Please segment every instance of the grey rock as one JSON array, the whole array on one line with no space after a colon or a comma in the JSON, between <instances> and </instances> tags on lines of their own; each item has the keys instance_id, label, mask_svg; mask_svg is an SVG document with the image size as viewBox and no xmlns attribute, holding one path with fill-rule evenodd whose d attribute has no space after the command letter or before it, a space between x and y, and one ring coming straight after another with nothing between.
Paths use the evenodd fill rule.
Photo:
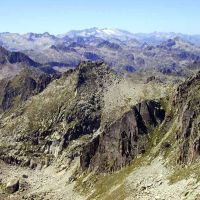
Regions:
<instances>
[{"instance_id":1,"label":"grey rock","mask_svg":"<svg viewBox=\"0 0 200 200\"><path fill-rule=\"evenodd\" d=\"M7 183L7 184L5 189L7 193L11 194L17 192L19 189L19 179L14 179L10 181Z\"/></svg>"}]
</instances>

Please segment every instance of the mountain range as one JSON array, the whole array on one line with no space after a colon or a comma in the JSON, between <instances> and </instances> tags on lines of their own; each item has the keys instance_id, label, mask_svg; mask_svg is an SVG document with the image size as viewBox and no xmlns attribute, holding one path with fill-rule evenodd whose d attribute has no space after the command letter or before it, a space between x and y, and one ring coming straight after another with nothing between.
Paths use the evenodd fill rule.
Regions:
<instances>
[{"instance_id":1,"label":"mountain range","mask_svg":"<svg viewBox=\"0 0 200 200\"><path fill-rule=\"evenodd\" d=\"M143 70L154 70L164 72L188 74L189 73L187 67L192 64L199 62L199 45L200 37L197 35L191 36L182 34L170 33L157 33L157 32L149 34L134 34L118 29L104 29L93 28L77 31L71 31L65 34L55 36L48 33L39 34L29 33L23 35L10 33L0 33L0 44L5 48L14 52L18 51L22 52L38 63L50 66L54 70L62 72L75 67L82 61L90 60L91 61L103 61L117 71L126 71L131 72Z\"/></svg>"},{"instance_id":2,"label":"mountain range","mask_svg":"<svg viewBox=\"0 0 200 200\"><path fill-rule=\"evenodd\" d=\"M0 199L6 200L10 199L43 200L53 199L68 200L115 200L138 200L151 199L156 200L167 199L172 200L179 199L188 200L199 199L200 181L199 159L200 152L200 47L197 41L199 36L190 36L182 34L166 33L134 34L118 29L103 29L91 28L55 36L48 33L41 34L29 33L24 35L9 33L0 33L0 40L0 145Z\"/></svg>"}]
</instances>

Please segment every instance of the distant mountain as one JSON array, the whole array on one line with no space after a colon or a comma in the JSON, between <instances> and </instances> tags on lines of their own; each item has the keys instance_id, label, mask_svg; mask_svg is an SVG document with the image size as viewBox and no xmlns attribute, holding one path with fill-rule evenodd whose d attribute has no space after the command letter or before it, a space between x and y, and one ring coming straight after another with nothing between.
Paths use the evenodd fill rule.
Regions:
<instances>
[{"instance_id":1,"label":"distant mountain","mask_svg":"<svg viewBox=\"0 0 200 200\"><path fill-rule=\"evenodd\" d=\"M2 47L0 47L0 64L4 64L9 63L11 64L22 63L35 67L37 67L41 64L35 62L29 58L29 57L24 54L20 52L11 52Z\"/></svg>"},{"instance_id":2,"label":"distant mountain","mask_svg":"<svg viewBox=\"0 0 200 200\"><path fill-rule=\"evenodd\" d=\"M186 41L194 44L198 46L200 46L200 35L191 35L179 33L169 32L163 32L143 33L132 33L124 30L118 29L111 29L105 28L101 29L97 28L89 28L91 29L78 30L74 30L70 31L63 35L59 35L60 38L65 37L67 36L71 38L80 37L91 37L91 36L95 37L99 37L105 39L117 39L122 41L126 41L131 39L135 39L139 41L140 42L146 42L150 44L157 44L166 40L171 39L178 37Z\"/></svg>"},{"instance_id":3,"label":"distant mountain","mask_svg":"<svg viewBox=\"0 0 200 200\"><path fill-rule=\"evenodd\" d=\"M168 33L161 32L145 33L133 33L120 29L98 28L94 28L79 30L73 30L68 32L64 34L57 35L57 36L50 34L47 32L41 34L35 33L30 33L22 34L5 32L0 34L0 44L6 47L11 50L19 50L32 49L36 48L43 49L50 47L52 45L62 43L64 42L67 43L75 39L75 37L79 43L81 39L84 40L90 38L100 38L105 40L118 41L138 40L139 43L143 43L146 42L150 44L157 44L166 40L171 39L178 37L186 41L194 44L200 47L200 35L190 35L179 33L170 32Z\"/></svg>"},{"instance_id":4,"label":"distant mountain","mask_svg":"<svg viewBox=\"0 0 200 200\"><path fill-rule=\"evenodd\" d=\"M14 33L10 33L6 32L4 33L0 33L0 44L6 48L13 51L21 51L29 49L44 49L49 47L54 44L57 39L55 36L51 35L48 33L39 34L33 33L22 34Z\"/></svg>"},{"instance_id":5,"label":"distant mountain","mask_svg":"<svg viewBox=\"0 0 200 200\"><path fill-rule=\"evenodd\" d=\"M90 37L92 36L101 38L106 39L118 39L124 41L124 40L133 39L135 38L133 34L127 31L119 29L114 29L102 28L104 29L96 28L89 28L91 29L77 30L73 30L68 32L64 35L60 35L60 37L67 36L71 38L80 37Z\"/></svg>"},{"instance_id":6,"label":"distant mountain","mask_svg":"<svg viewBox=\"0 0 200 200\"><path fill-rule=\"evenodd\" d=\"M170 33L158 32L155 32L151 33L138 33L134 34L134 38L141 42L146 42L150 44L157 44L164 41L169 39L173 39L177 37L178 37L186 41L187 42L191 43L197 46L200 46L200 35L189 35L180 33L168 32Z\"/></svg>"},{"instance_id":7,"label":"distant mountain","mask_svg":"<svg viewBox=\"0 0 200 200\"><path fill-rule=\"evenodd\" d=\"M22 52L15 52L9 51L6 49L0 46L0 80L6 78L11 78L14 76L18 74L22 71L26 69L37 69L46 73L51 74L58 73L53 67L56 65L61 65L61 63L53 64L54 63L49 63L41 64L37 62L34 61Z\"/></svg>"},{"instance_id":8,"label":"distant mountain","mask_svg":"<svg viewBox=\"0 0 200 200\"><path fill-rule=\"evenodd\" d=\"M51 76L35 68L25 68L20 71L18 75L12 78L14 79L8 80L7 78L0 80L0 97L1 95L0 102L0 113L8 110L14 107L20 106L19 105L19 104L25 101L30 97L39 93L44 90L49 83L50 83L53 78L53 76Z\"/></svg>"},{"instance_id":9,"label":"distant mountain","mask_svg":"<svg viewBox=\"0 0 200 200\"><path fill-rule=\"evenodd\" d=\"M35 62L26 55L20 52L11 52L2 47L0 47L0 79L12 77L19 73L22 70L30 67L35 68L40 67L40 64L36 62Z\"/></svg>"},{"instance_id":10,"label":"distant mountain","mask_svg":"<svg viewBox=\"0 0 200 200\"><path fill-rule=\"evenodd\" d=\"M34 61L43 65L48 65L51 69L63 72L70 68L73 68L83 61L103 61L117 71L123 71L134 72L140 70L154 69L163 73L187 74L189 71L185 72L185 68L189 65L199 61L200 51L200 35L187 35L179 33L162 33L156 32L147 34L139 33L132 33L118 29L110 29L106 28L102 29L96 28L92 28L88 29L70 31L65 34L55 36L48 33L39 34L33 33L29 33L21 35L14 33L0 33L0 43L4 47L12 51L20 51L27 55Z\"/></svg>"}]
</instances>

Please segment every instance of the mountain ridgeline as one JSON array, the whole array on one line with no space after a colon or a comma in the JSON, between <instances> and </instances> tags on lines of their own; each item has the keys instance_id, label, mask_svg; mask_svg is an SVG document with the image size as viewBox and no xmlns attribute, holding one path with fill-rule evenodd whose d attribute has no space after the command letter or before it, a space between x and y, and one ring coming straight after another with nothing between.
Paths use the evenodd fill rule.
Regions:
<instances>
[{"instance_id":1,"label":"mountain ridgeline","mask_svg":"<svg viewBox=\"0 0 200 200\"><path fill-rule=\"evenodd\" d=\"M107 29L99 30L95 28L83 32L74 31L62 36L54 36L47 33L43 34L37 34L15 35L16 43L10 41L10 33L0 33L0 42L5 47L0 47L0 68L1 72L0 81L0 139L0 198L6 199L59 199L63 200L70 199L127 199L179 199L199 199L200 173L199 167L200 151L200 56L200 50L198 45L194 45L187 40L183 40L183 35L178 35L174 38L165 40L153 38L151 42L146 44L147 36L135 35L119 30L112 31Z\"/></svg>"},{"instance_id":2,"label":"mountain ridgeline","mask_svg":"<svg viewBox=\"0 0 200 200\"><path fill-rule=\"evenodd\" d=\"M1 106L2 111L8 111L1 118L1 129L2 145L1 159L9 163L14 163L33 166L33 163L42 165L44 158L50 156L52 163L55 157L61 156L63 152L67 151L72 141L81 139L83 136L85 139L79 147L79 145L68 153L80 156L81 164L81 168L84 170L111 171L118 170L130 163L138 155L145 153L151 133L160 123L164 127L166 111L162 105L161 100L149 100L143 101L131 107L129 111L122 113L120 117L111 123L102 123L102 114L105 103L103 96L105 92L115 81L120 82L122 78L109 68L102 62L96 63L85 62L81 64L74 70L67 72L60 77L54 80L48 75L24 71L13 79L7 83L1 82L2 103ZM193 94L199 90L199 73L196 76L179 86L173 102L171 106L178 110L176 116L179 121L177 125L181 127L181 131L177 135L177 140L182 141L179 161L187 163L188 160L192 159L187 152L191 152L190 148L198 151L199 147L198 130L198 109L193 109L199 107L198 96ZM191 147L189 141L190 137L194 139L195 146ZM10 148L14 144L19 147ZM173 121L175 118L167 116ZM24 103L28 98L31 99Z\"/></svg>"},{"instance_id":3,"label":"mountain ridgeline","mask_svg":"<svg viewBox=\"0 0 200 200\"><path fill-rule=\"evenodd\" d=\"M110 161L114 163L109 168L119 169L131 161L138 153L144 152L147 141L148 130L152 129L164 120L165 112L157 101L146 101L139 104L123 115L115 122L109 125L105 123L101 125L102 111L105 105L103 96L105 91L115 82L121 81L121 77L111 70L105 64L101 63L83 63L78 66L76 70L71 70L47 86L53 80L48 75L36 73L33 77L33 70L31 73L23 72L7 83L2 89L2 111L8 111L8 117L6 113L5 123L1 130L3 138L5 133L5 140L9 129L14 126L13 135L7 135L13 139L6 143L7 148L13 143L17 144L18 148L22 148L22 152L15 153L14 149L12 149L13 155L6 154L10 151L4 148L3 160L9 163L15 162L24 164L36 162L34 166L41 164L34 160L34 156L36 149L42 157L52 155L57 156L67 149L71 142L84 136L89 140L98 129L103 133L98 134L87 146L98 140L99 145L104 145L105 137L111 142L116 143L117 148L115 151L117 155L113 159L109 158L109 152L113 156L109 149L105 158L106 166L102 168L103 172ZM81 167L90 166L90 161L86 155L92 156L92 152L87 152L90 147L86 147L81 158L82 162L89 162ZM116 141L108 138L113 136L120 139ZM26 104L21 104L29 98L31 99ZM71 151L70 154L81 154L75 151ZM42 161L37 154L36 160ZM31 150L33 154L25 154ZM96 165L100 167L100 160ZM56 132L56 138L52 137ZM19 132L18 126L22 127ZM5 120L2 115L2 122ZM130 141L125 142L129 137ZM24 143L27 143L25 150ZM104 149L112 146L109 145ZM120 160L115 163L116 159ZM12 107L11 114L9 112ZM62 129L58 128L62 125ZM102 156L104 154L97 153ZM120 159L119 155L123 156Z\"/></svg>"},{"instance_id":4,"label":"mountain ridgeline","mask_svg":"<svg viewBox=\"0 0 200 200\"><path fill-rule=\"evenodd\" d=\"M0 33L0 44L5 48L13 52L11 57L16 61L16 59L21 59L23 54L19 55L19 51L30 57L29 62L26 57L26 62L34 66L39 64L46 66L46 70L58 71L62 72L75 67L82 61L103 61L116 71L121 72L150 71L154 71L166 74L186 76L190 76L192 74L189 66L200 62L199 53L200 55L200 50L199 46L200 42L199 36L190 36L181 34L171 33L133 34L123 30L101 29L94 28L78 31L72 31L62 35L55 36L48 33L41 34L29 33L23 35L11 33ZM36 61L34 64L32 60Z\"/></svg>"}]
</instances>

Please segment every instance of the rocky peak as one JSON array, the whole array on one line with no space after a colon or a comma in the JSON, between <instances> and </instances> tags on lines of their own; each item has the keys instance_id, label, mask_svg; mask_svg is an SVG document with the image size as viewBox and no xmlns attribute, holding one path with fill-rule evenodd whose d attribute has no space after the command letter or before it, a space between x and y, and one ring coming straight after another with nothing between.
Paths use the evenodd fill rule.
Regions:
<instances>
[{"instance_id":1,"label":"rocky peak","mask_svg":"<svg viewBox=\"0 0 200 200\"><path fill-rule=\"evenodd\" d=\"M27 65L36 67L40 66L40 64L35 62L27 56L24 54L20 52L11 52L2 47L0 47L0 64L4 64L8 63L12 64L19 63L23 63Z\"/></svg>"},{"instance_id":2,"label":"rocky peak","mask_svg":"<svg viewBox=\"0 0 200 200\"><path fill-rule=\"evenodd\" d=\"M118 75L110 69L102 62L96 62L86 61L81 63L80 63L76 70L72 70L72 74L73 73L77 74L76 86L75 90L76 100L67 113L67 122L69 123L73 121L78 121L77 127L71 131L69 138L77 138L83 135L88 134L94 133L100 126L101 122L101 110L104 105L103 97L104 91L114 80L118 78Z\"/></svg>"},{"instance_id":3,"label":"rocky peak","mask_svg":"<svg viewBox=\"0 0 200 200\"><path fill-rule=\"evenodd\" d=\"M34 41L35 40L43 37L52 38L57 38L55 36L48 33L49 32L40 33L42 34L36 33L35 33L29 32L31 33L26 33L24 36L30 41Z\"/></svg>"},{"instance_id":4,"label":"rocky peak","mask_svg":"<svg viewBox=\"0 0 200 200\"><path fill-rule=\"evenodd\" d=\"M110 41L106 41L102 42L96 46L99 48L103 48L104 47L114 50L121 50L122 49L121 46L115 43L109 42Z\"/></svg>"},{"instance_id":5,"label":"rocky peak","mask_svg":"<svg viewBox=\"0 0 200 200\"><path fill-rule=\"evenodd\" d=\"M20 152L25 154L22 158L17 152L12 158L9 156L5 156L1 159L9 163L21 163L31 156L41 162L40 156L35 158L32 153L25 153L28 152L39 152L41 156L48 157L48 155L57 156L67 151L71 143L78 140L82 137L91 137L99 128L101 124L101 109L104 104L102 97L103 93L99 92L104 90L113 80L113 78L118 76L103 63L83 62L75 70L70 70L62 75L59 79L52 82L52 84L45 89L46 85L52 80L47 77L40 75L40 77L31 75L24 77L17 76L11 81L5 84L5 86L2 90L2 109L9 109L16 101L14 100L25 100L29 97L34 95L34 97L24 103L20 109L24 111L19 114L16 109L10 113L19 118L15 118L10 121L19 125L18 119L21 121L20 126L24 127L18 131L17 127L13 132L18 132L17 136L11 139L16 142L19 148L25 146L25 149ZM80 155L76 150L70 152L70 154L75 154ZM9 117L13 118L10 114ZM46 99L43 101L40 99Z\"/></svg>"},{"instance_id":6,"label":"rocky peak","mask_svg":"<svg viewBox=\"0 0 200 200\"><path fill-rule=\"evenodd\" d=\"M94 89L94 91L105 89L106 86L112 82L119 78L119 76L104 63L100 61L101 62L97 62L85 61L80 63L77 69L79 75L78 76L77 89L86 88Z\"/></svg>"}]
</instances>

